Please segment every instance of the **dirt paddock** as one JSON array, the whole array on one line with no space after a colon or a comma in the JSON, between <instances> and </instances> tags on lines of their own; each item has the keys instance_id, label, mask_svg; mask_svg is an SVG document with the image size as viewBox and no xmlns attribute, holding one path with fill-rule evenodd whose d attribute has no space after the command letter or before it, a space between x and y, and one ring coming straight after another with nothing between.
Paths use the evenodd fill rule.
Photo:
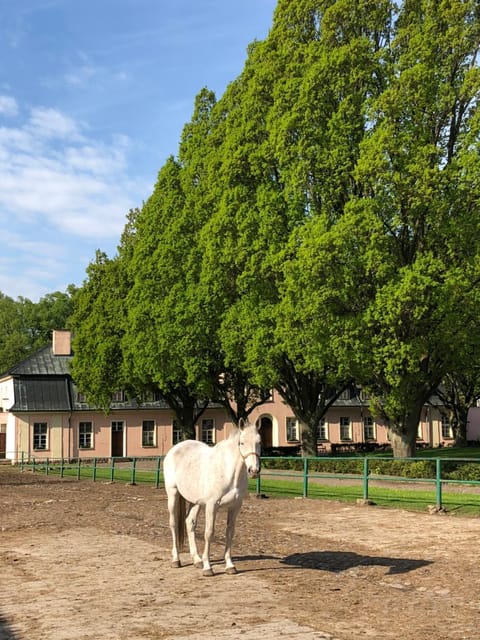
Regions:
<instances>
[{"instance_id":1,"label":"dirt paddock","mask_svg":"<svg viewBox=\"0 0 480 640\"><path fill-rule=\"evenodd\" d=\"M164 490L151 487L57 479L0 467L0 640L133 640L137 639L206 640L271 640L283 637L298 640L411 640L477 640L480 636L480 565L479 561L480 519L424 514L305 499L247 499L239 516L233 549L238 575L225 575L222 563L225 516L218 517L213 552L215 577L206 578L192 566L186 552L182 569L170 568L170 539Z\"/></svg>"}]
</instances>

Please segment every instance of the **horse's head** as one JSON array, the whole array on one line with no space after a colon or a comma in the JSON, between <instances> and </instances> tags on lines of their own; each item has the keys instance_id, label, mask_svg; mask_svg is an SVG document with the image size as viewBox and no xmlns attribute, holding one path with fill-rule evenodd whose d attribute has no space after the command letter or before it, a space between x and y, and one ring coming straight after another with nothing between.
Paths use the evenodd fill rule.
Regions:
<instances>
[{"instance_id":1,"label":"horse's head","mask_svg":"<svg viewBox=\"0 0 480 640\"><path fill-rule=\"evenodd\" d=\"M249 424L242 419L239 422L239 448L240 454L244 461L249 478L254 478L258 477L260 470L261 440L259 430L256 425Z\"/></svg>"}]
</instances>

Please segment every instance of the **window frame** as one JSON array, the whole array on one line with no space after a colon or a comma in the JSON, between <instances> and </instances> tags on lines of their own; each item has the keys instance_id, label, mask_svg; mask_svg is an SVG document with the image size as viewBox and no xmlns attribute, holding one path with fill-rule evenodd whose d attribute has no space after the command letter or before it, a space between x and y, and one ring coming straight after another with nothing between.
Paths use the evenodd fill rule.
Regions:
<instances>
[{"instance_id":1,"label":"window frame","mask_svg":"<svg viewBox=\"0 0 480 640\"><path fill-rule=\"evenodd\" d=\"M294 416L287 416L285 420L285 435L287 443L299 443L299 424L298 419Z\"/></svg>"},{"instance_id":2,"label":"window frame","mask_svg":"<svg viewBox=\"0 0 480 640\"><path fill-rule=\"evenodd\" d=\"M78 424L78 448L82 450L94 449L93 441L94 443L94 438L93 425L92 421L80 421ZM84 439L85 438L90 435L89 440L90 443L87 447L86 443L82 444L82 435ZM84 428L89 426L89 431L82 431L82 427Z\"/></svg>"},{"instance_id":3,"label":"window frame","mask_svg":"<svg viewBox=\"0 0 480 640\"><path fill-rule=\"evenodd\" d=\"M32 447L34 451L45 451L49 450L49 430L47 422L33 422L33 430ZM36 440L40 437L44 442L44 446L38 446L42 444L41 442L36 444ZM36 433L37 428L44 428L44 433Z\"/></svg>"},{"instance_id":4,"label":"window frame","mask_svg":"<svg viewBox=\"0 0 480 640\"><path fill-rule=\"evenodd\" d=\"M339 433L340 441L344 442L345 441L352 441L352 426L351 421L349 416L341 416L339 419ZM345 435L345 428L348 432L348 435Z\"/></svg>"},{"instance_id":5,"label":"window frame","mask_svg":"<svg viewBox=\"0 0 480 640\"><path fill-rule=\"evenodd\" d=\"M182 441L182 431L180 427L178 419L174 418L172 421L172 445L178 444L178 443Z\"/></svg>"},{"instance_id":6,"label":"window frame","mask_svg":"<svg viewBox=\"0 0 480 640\"><path fill-rule=\"evenodd\" d=\"M329 427L328 422L327 422L325 417L322 417L318 426L318 441L325 442L329 441Z\"/></svg>"},{"instance_id":7,"label":"window frame","mask_svg":"<svg viewBox=\"0 0 480 640\"><path fill-rule=\"evenodd\" d=\"M215 443L215 422L214 418L203 418L201 422L200 429L200 441L212 447Z\"/></svg>"},{"instance_id":8,"label":"window frame","mask_svg":"<svg viewBox=\"0 0 480 640\"><path fill-rule=\"evenodd\" d=\"M142 420L142 448L152 448L156 447L156 431L157 433L155 420L151 419ZM146 429L147 424L152 427L147 432ZM146 442L146 435L150 436L147 439L152 441Z\"/></svg>"},{"instance_id":9,"label":"window frame","mask_svg":"<svg viewBox=\"0 0 480 640\"><path fill-rule=\"evenodd\" d=\"M441 415L440 423L440 427L442 439L447 440L452 440L454 436L453 435L453 431L449 417L444 415Z\"/></svg>"},{"instance_id":10,"label":"window frame","mask_svg":"<svg viewBox=\"0 0 480 640\"><path fill-rule=\"evenodd\" d=\"M377 438L376 433L376 424L372 416L364 416L362 421L363 433L363 437L365 442L370 441L376 441ZM367 431L371 431L371 435L368 435ZM367 423L368 420L368 425Z\"/></svg>"}]
</instances>

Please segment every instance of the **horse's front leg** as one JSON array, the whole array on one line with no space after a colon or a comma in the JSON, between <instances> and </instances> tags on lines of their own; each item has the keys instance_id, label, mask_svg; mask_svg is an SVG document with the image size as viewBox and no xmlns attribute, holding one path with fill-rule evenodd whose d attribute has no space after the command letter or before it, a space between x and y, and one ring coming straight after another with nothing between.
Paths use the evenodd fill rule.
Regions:
<instances>
[{"instance_id":1,"label":"horse's front leg","mask_svg":"<svg viewBox=\"0 0 480 640\"><path fill-rule=\"evenodd\" d=\"M225 561L226 573L231 575L238 573L232 560L231 553L232 544L235 528L236 519L241 507L242 501L237 501L228 511L227 519L226 536L225 553L224 557Z\"/></svg>"},{"instance_id":2,"label":"horse's front leg","mask_svg":"<svg viewBox=\"0 0 480 640\"><path fill-rule=\"evenodd\" d=\"M202 559L203 563L203 576L213 576L213 571L210 562L210 547L214 532L216 515L218 507L216 501L207 502L205 506L205 541Z\"/></svg>"},{"instance_id":3,"label":"horse's front leg","mask_svg":"<svg viewBox=\"0 0 480 640\"><path fill-rule=\"evenodd\" d=\"M196 530L197 518L200 507L200 505L192 505L190 510L186 519L186 525L188 537L190 552L193 562L195 567L199 568L203 568L203 563L198 551L195 532Z\"/></svg>"},{"instance_id":4,"label":"horse's front leg","mask_svg":"<svg viewBox=\"0 0 480 640\"><path fill-rule=\"evenodd\" d=\"M167 491L169 518L169 524L172 537L172 566L177 568L181 566L179 552L181 544L180 539L180 527L184 525L179 520L179 502L181 498L176 488L168 488Z\"/></svg>"}]
</instances>

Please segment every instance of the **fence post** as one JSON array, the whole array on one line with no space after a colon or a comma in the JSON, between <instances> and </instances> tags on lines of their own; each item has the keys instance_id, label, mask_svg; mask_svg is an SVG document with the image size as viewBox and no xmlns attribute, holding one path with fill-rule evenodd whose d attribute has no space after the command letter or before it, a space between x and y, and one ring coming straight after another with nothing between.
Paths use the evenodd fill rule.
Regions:
<instances>
[{"instance_id":1,"label":"fence post","mask_svg":"<svg viewBox=\"0 0 480 640\"><path fill-rule=\"evenodd\" d=\"M96 481L97 469L97 459L98 458L94 457L93 462L93 468L92 473L94 483Z\"/></svg>"},{"instance_id":2,"label":"fence post","mask_svg":"<svg viewBox=\"0 0 480 640\"><path fill-rule=\"evenodd\" d=\"M368 478L369 472L369 461L368 457L364 457L363 472L363 499L364 501L368 501L369 484Z\"/></svg>"},{"instance_id":3,"label":"fence post","mask_svg":"<svg viewBox=\"0 0 480 640\"><path fill-rule=\"evenodd\" d=\"M437 458L436 461L436 507L438 510L442 509L442 493L441 470L441 458Z\"/></svg>"},{"instance_id":4,"label":"fence post","mask_svg":"<svg viewBox=\"0 0 480 640\"><path fill-rule=\"evenodd\" d=\"M111 463L112 461L111 468L110 481L113 482L114 482L115 461L115 460L114 456L113 458L112 456Z\"/></svg>"},{"instance_id":5,"label":"fence post","mask_svg":"<svg viewBox=\"0 0 480 640\"><path fill-rule=\"evenodd\" d=\"M80 480L81 476L81 459L82 458L78 457L77 462L77 480Z\"/></svg>"},{"instance_id":6,"label":"fence post","mask_svg":"<svg viewBox=\"0 0 480 640\"><path fill-rule=\"evenodd\" d=\"M136 473L136 465L137 459L135 458L132 459L131 479L131 485L135 485Z\"/></svg>"},{"instance_id":7,"label":"fence post","mask_svg":"<svg viewBox=\"0 0 480 640\"><path fill-rule=\"evenodd\" d=\"M45 474L48 475L49 473L49 458L47 457L45 461Z\"/></svg>"},{"instance_id":8,"label":"fence post","mask_svg":"<svg viewBox=\"0 0 480 640\"><path fill-rule=\"evenodd\" d=\"M160 473L161 457L157 457L156 469L155 476L155 487L158 488L160 484Z\"/></svg>"},{"instance_id":9,"label":"fence post","mask_svg":"<svg viewBox=\"0 0 480 640\"><path fill-rule=\"evenodd\" d=\"M260 471L256 479L256 493L257 497L260 496L261 492L261 471Z\"/></svg>"},{"instance_id":10,"label":"fence post","mask_svg":"<svg viewBox=\"0 0 480 640\"><path fill-rule=\"evenodd\" d=\"M304 466L303 473L303 496L304 498L308 497L308 459L306 456L304 459L303 468Z\"/></svg>"}]
</instances>

